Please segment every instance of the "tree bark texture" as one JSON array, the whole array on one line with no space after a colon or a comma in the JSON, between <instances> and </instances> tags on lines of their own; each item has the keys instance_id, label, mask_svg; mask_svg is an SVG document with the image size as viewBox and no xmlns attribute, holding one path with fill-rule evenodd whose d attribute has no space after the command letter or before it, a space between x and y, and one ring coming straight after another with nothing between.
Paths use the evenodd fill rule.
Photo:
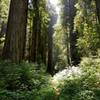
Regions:
<instances>
[{"instance_id":1,"label":"tree bark texture","mask_svg":"<svg viewBox=\"0 0 100 100\"><path fill-rule=\"evenodd\" d=\"M13 62L19 63L20 61L24 59L25 47L26 38L26 34L27 18L28 2L28 0L11 0L10 7L9 15L8 19L7 30L5 43L3 51L3 58L5 59L9 59Z\"/></svg>"}]
</instances>

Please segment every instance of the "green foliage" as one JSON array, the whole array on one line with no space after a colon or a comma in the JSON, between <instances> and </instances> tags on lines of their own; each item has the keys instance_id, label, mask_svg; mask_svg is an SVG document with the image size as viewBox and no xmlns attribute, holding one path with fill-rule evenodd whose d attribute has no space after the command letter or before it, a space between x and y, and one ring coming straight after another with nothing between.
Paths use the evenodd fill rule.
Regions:
<instances>
[{"instance_id":1,"label":"green foliage","mask_svg":"<svg viewBox=\"0 0 100 100\"><path fill-rule=\"evenodd\" d=\"M55 25L55 32L53 36L53 41L54 49L53 47L54 61L55 69L61 70L61 69L65 68L65 65L66 67L68 63L67 62L67 54L66 56L67 52L66 41L66 35L64 31L62 26L60 25Z\"/></svg>"},{"instance_id":2,"label":"green foliage","mask_svg":"<svg viewBox=\"0 0 100 100\"><path fill-rule=\"evenodd\" d=\"M7 21L7 19L9 7L10 0L0 0L0 17L1 21Z\"/></svg>"},{"instance_id":3,"label":"green foliage","mask_svg":"<svg viewBox=\"0 0 100 100\"><path fill-rule=\"evenodd\" d=\"M33 93L29 91L22 92L18 91L20 92L13 92L6 90L1 90L0 93L0 100L15 100L13 99L18 100L33 100L31 99L35 97L34 96Z\"/></svg>"},{"instance_id":4,"label":"green foliage","mask_svg":"<svg viewBox=\"0 0 100 100\"><path fill-rule=\"evenodd\" d=\"M93 91L85 90L80 92L72 99L75 100L98 100L95 95Z\"/></svg>"},{"instance_id":5,"label":"green foliage","mask_svg":"<svg viewBox=\"0 0 100 100\"><path fill-rule=\"evenodd\" d=\"M15 100L13 99L18 100L52 100L53 99L54 100L55 96L55 94L54 90L53 90L49 88L48 87L49 90L44 89L46 90L43 89L39 90L25 91L18 91L14 92L16 91L1 90L0 91L0 100Z\"/></svg>"},{"instance_id":6,"label":"green foliage","mask_svg":"<svg viewBox=\"0 0 100 100\"><path fill-rule=\"evenodd\" d=\"M77 95L75 94L77 93L81 90L81 86L80 79L76 79L70 80L71 79L64 81L63 88L61 85L61 92L60 99L63 100L72 100L73 96Z\"/></svg>"},{"instance_id":7,"label":"green foliage","mask_svg":"<svg viewBox=\"0 0 100 100\"><path fill-rule=\"evenodd\" d=\"M81 62L80 65L84 71L88 71L89 73L89 69L91 71L98 71L99 73L100 69L100 58L91 58L83 57Z\"/></svg>"},{"instance_id":8,"label":"green foliage","mask_svg":"<svg viewBox=\"0 0 100 100\"><path fill-rule=\"evenodd\" d=\"M85 78L84 82L85 86L92 89L95 88L100 88L98 85L100 82L100 76L99 78L100 74L100 59L98 58L99 59L89 58L83 58L83 59L80 64L81 67L83 71L84 75L85 73L84 77L85 75L84 80Z\"/></svg>"},{"instance_id":9,"label":"green foliage","mask_svg":"<svg viewBox=\"0 0 100 100\"><path fill-rule=\"evenodd\" d=\"M79 34L77 42L78 51L80 52L81 56L86 56L86 57L90 55L96 55L97 51L100 47L99 42L100 44L100 34L99 36L100 31L99 30L100 26L97 20L96 9L95 1L93 0L85 1L87 0L78 0L78 2L75 6L77 10L76 17L75 16L74 23L75 23L74 26L75 30L78 30Z\"/></svg>"},{"instance_id":10,"label":"green foliage","mask_svg":"<svg viewBox=\"0 0 100 100\"><path fill-rule=\"evenodd\" d=\"M2 85L1 88L3 87L4 89L10 89L11 90L16 89L14 90L19 89L24 89L25 87L25 89L29 88L29 86L31 82L29 82L33 80L32 79L33 75L32 77L34 70L31 68L33 67L27 64L28 63L24 64L24 63L19 65L13 64L6 62L1 62L0 65L0 73L1 77L0 75L1 78L4 82L4 87Z\"/></svg>"},{"instance_id":11,"label":"green foliage","mask_svg":"<svg viewBox=\"0 0 100 100\"><path fill-rule=\"evenodd\" d=\"M56 93L55 90L51 87L50 86L44 87L46 86L43 87L38 91L38 95L36 96L36 100L54 100L56 96L55 97Z\"/></svg>"},{"instance_id":12,"label":"green foliage","mask_svg":"<svg viewBox=\"0 0 100 100\"><path fill-rule=\"evenodd\" d=\"M96 85L100 83L100 80L98 83L98 79L95 77L91 75L84 75L79 78L74 78L71 80L67 79L69 80L64 81L63 87L63 89L61 85L61 93L59 98L62 100L99 100L100 98L99 94L100 95L98 88L100 88L100 87Z\"/></svg>"},{"instance_id":13,"label":"green foliage","mask_svg":"<svg viewBox=\"0 0 100 100\"><path fill-rule=\"evenodd\" d=\"M60 93L60 97L59 95L60 100L99 100L100 98L100 59L84 58L81 63L80 65L81 67L82 72L80 76L72 76L72 75L62 82L61 83L59 87Z\"/></svg>"},{"instance_id":14,"label":"green foliage","mask_svg":"<svg viewBox=\"0 0 100 100\"><path fill-rule=\"evenodd\" d=\"M0 0L0 55L1 55L3 44L4 46L4 42L5 38L4 39L5 31L7 29L4 29L6 26L8 15L9 8L10 0Z\"/></svg>"},{"instance_id":15,"label":"green foliage","mask_svg":"<svg viewBox=\"0 0 100 100\"><path fill-rule=\"evenodd\" d=\"M45 73L45 71L40 68L42 67L34 64L31 64L24 62L20 64L13 64L7 61L1 61L0 64L0 80L1 78L0 83L0 100L15 100L13 99L18 100L34 100L32 99L39 100L52 100L52 98L55 98L55 91L51 85L50 82L51 76Z\"/></svg>"}]
</instances>

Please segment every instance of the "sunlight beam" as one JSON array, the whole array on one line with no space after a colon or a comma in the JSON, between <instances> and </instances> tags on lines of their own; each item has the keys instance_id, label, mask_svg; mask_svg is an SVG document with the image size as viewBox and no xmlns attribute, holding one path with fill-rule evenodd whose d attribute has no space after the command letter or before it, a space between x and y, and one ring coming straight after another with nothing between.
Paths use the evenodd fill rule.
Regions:
<instances>
[{"instance_id":1,"label":"sunlight beam","mask_svg":"<svg viewBox=\"0 0 100 100\"><path fill-rule=\"evenodd\" d=\"M50 0L50 3L56 6L58 4L58 0Z\"/></svg>"},{"instance_id":2,"label":"sunlight beam","mask_svg":"<svg viewBox=\"0 0 100 100\"><path fill-rule=\"evenodd\" d=\"M59 4L59 0L49 0L51 4L55 6L56 10L55 8L57 14L59 15L60 9L59 5L57 4Z\"/></svg>"}]
</instances>

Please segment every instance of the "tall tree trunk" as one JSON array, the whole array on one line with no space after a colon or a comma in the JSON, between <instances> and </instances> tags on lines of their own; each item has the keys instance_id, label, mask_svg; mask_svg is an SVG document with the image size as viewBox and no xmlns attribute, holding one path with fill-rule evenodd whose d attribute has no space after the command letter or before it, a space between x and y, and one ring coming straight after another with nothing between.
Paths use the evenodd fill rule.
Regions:
<instances>
[{"instance_id":1,"label":"tall tree trunk","mask_svg":"<svg viewBox=\"0 0 100 100\"><path fill-rule=\"evenodd\" d=\"M48 61L47 72L51 74L52 76L54 74L54 70L53 59L53 36L54 30L53 26L55 25L57 21L57 17L59 16L55 15L50 15L50 19L51 19L49 24L48 33Z\"/></svg>"},{"instance_id":2,"label":"tall tree trunk","mask_svg":"<svg viewBox=\"0 0 100 100\"><path fill-rule=\"evenodd\" d=\"M39 0L34 0L36 1L33 1L34 12L33 21L33 25L32 38L32 43L30 49L30 61L34 62L38 62L39 59L38 59L40 55L40 49L39 51L40 47L39 49L40 45L40 42L41 38L40 40L41 34L41 19L40 21L41 18L39 12Z\"/></svg>"},{"instance_id":3,"label":"tall tree trunk","mask_svg":"<svg viewBox=\"0 0 100 100\"><path fill-rule=\"evenodd\" d=\"M8 19L7 30L5 43L2 56L3 56L4 59L9 59L13 62L19 63L20 61L24 59L25 47L26 38L26 34L27 18L28 2L28 0L11 0L10 7L9 15Z\"/></svg>"},{"instance_id":4,"label":"tall tree trunk","mask_svg":"<svg viewBox=\"0 0 100 100\"><path fill-rule=\"evenodd\" d=\"M70 42L69 40L70 44L70 52L71 64L75 64L73 65L77 64L78 60L77 62L78 58L79 60L76 47L77 39L77 34L78 36L77 32L73 32L74 28L74 18L76 14L76 7L75 9L76 0L69 0L69 34Z\"/></svg>"},{"instance_id":5,"label":"tall tree trunk","mask_svg":"<svg viewBox=\"0 0 100 100\"><path fill-rule=\"evenodd\" d=\"M47 44L48 44L47 41L47 33L48 33L46 29L45 32L42 33L42 36L41 41L42 39L41 44L41 55L42 61L46 66L47 64L47 47L48 49Z\"/></svg>"},{"instance_id":6,"label":"tall tree trunk","mask_svg":"<svg viewBox=\"0 0 100 100\"><path fill-rule=\"evenodd\" d=\"M95 0L96 4L97 15L99 23L100 25L100 0Z\"/></svg>"},{"instance_id":7,"label":"tall tree trunk","mask_svg":"<svg viewBox=\"0 0 100 100\"><path fill-rule=\"evenodd\" d=\"M54 70L53 65L53 37L52 36L53 34L50 29L52 28L49 28L48 37L48 61L47 72L51 74L53 74Z\"/></svg>"},{"instance_id":8,"label":"tall tree trunk","mask_svg":"<svg viewBox=\"0 0 100 100\"><path fill-rule=\"evenodd\" d=\"M41 43L42 45L41 41L42 43L41 36L41 17L39 12L38 26L37 39L37 57L36 58L38 59L36 59L38 63L42 63L40 62L42 61L41 54L42 56L41 51L42 46Z\"/></svg>"}]
</instances>

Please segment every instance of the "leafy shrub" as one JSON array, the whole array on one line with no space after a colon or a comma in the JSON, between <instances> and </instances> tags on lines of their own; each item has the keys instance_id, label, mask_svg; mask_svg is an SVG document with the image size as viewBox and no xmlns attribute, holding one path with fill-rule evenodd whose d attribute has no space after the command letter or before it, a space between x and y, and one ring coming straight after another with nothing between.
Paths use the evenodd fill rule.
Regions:
<instances>
[{"instance_id":1,"label":"leafy shrub","mask_svg":"<svg viewBox=\"0 0 100 100\"><path fill-rule=\"evenodd\" d=\"M99 94L100 96L100 91L98 90L98 86L100 88L99 82L97 86L97 84L98 80L95 76L87 74L84 75L80 76L82 77L76 77L78 76L71 78L73 79L69 79L65 80L63 85L60 85L60 91L61 89L60 94L60 98L59 96L60 100L97 100L99 99L94 99L96 97L94 96L95 94L97 98L100 98ZM94 94L93 96L94 98L93 99L91 98L92 99L87 99L88 95L89 95L88 92L90 93L91 90ZM84 95L84 98L82 99L79 98L81 98L81 94ZM85 97L85 93L87 93L87 96ZM89 98L92 96L90 94L90 97ZM74 99L72 98L75 97ZM78 97L79 99L77 99Z\"/></svg>"},{"instance_id":2,"label":"leafy shrub","mask_svg":"<svg viewBox=\"0 0 100 100\"><path fill-rule=\"evenodd\" d=\"M33 100L33 98L35 97L35 93L34 95L32 91L17 91L15 92L6 90L2 90L1 92L0 90L0 100Z\"/></svg>"},{"instance_id":3,"label":"leafy shrub","mask_svg":"<svg viewBox=\"0 0 100 100\"><path fill-rule=\"evenodd\" d=\"M88 68L88 70L92 68L92 69L95 68L93 69L99 68L98 70L100 71L100 58L89 58L86 57L82 58L82 60L80 64L80 65L83 69L84 71L84 69L87 70Z\"/></svg>"},{"instance_id":4,"label":"leafy shrub","mask_svg":"<svg viewBox=\"0 0 100 100\"><path fill-rule=\"evenodd\" d=\"M40 70L37 66L37 65L24 62L20 64L14 64L7 62L9 61L5 62L2 62L1 60L0 65L0 80L1 78L0 83L0 100L15 100L13 99L18 100L53 100L50 98L55 98L55 91L51 85L50 81L51 77L51 76L45 73L40 67ZM51 99L48 99L49 98Z\"/></svg>"},{"instance_id":5,"label":"leafy shrub","mask_svg":"<svg viewBox=\"0 0 100 100\"><path fill-rule=\"evenodd\" d=\"M69 80L64 81L64 85L62 86L63 85L59 85L61 86L61 90L60 99L63 100L72 100L73 96L75 96L81 89L81 84L80 79L72 79L74 80L69 79Z\"/></svg>"},{"instance_id":6,"label":"leafy shrub","mask_svg":"<svg viewBox=\"0 0 100 100\"><path fill-rule=\"evenodd\" d=\"M44 91L44 89L39 90L25 91L15 91L1 90L0 93L0 100L54 100L55 99L55 95L54 90L48 89L50 90L46 90L46 87Z\"/></svg>"},{"instance_id":7,"label":"leafy shrub","mask_svg":"<svg viewBox=\"0 0 100 100\"><path fill-rule=\"evenodd\" d=\"M100 85L98 85L100 82L100 59L86 58L84 58L80 64L81 67L83 71L84 83L86 85L90 88L98 88Z\"/></svg>"},{"instance_id":8,"label":"leafy shrub","mask_svg":"<svg viewBox=\"0 0 100 100\"><path fill-rule=\"evenodd\" d=\"M87 90L83 90L85 91L82 91L76 94L74 98L72 99L75 100L98 100L95 95L93 91Z\"/></svg>"},{"instance_id":9,"label":"leafy shrub","mask_svg":"<svg viewBox=\"0 0 100 100\"><path fill-rule=\"evenodd\" d=\"M3 87L4 89L13 90L22 89L29 88L30 82L32 79L32 77L33 73L32 75L33 71L32 66L27 65L29 64L24 64L24 63L19 65L13 64L7 62L3 62L1 63L0 64L0 77L2 80L4 84L4 87L2 86L3 84L0 84L1 86L0 85L1 89Z\"/></svg>"},{"instance_id":10,"label":"leafy shrub","mask_svg":"<svg viewBox=\"0 0 100 100\"><path fill-rule=\"evenodd\" d=\"M44 87L44 85L38 92L38 94L35 98L35 100L55 100L56 94L55 90L51 87L53 86L49 87L51 86Z\"/></svg>"},{"instance_id":11,"label":"leafy shrub","mask_svg":"<svg viewBox=\"0 0 100 100\"><path fill-rule=\"evenodd\" d=\"M59 95L60 100L98 100L100 99L100 65L99 67L100 62L99 62L100 60L98 59L93 60L92 58L87 59L89 58L85 59L80 63L82 64L80 64L82 72L81 73L78 77L77 75L75 76L71 75L64 80L63 79L63 84L60 84L59 89L60 87L61 92L60 90L60 97ZM74 96L74 99L73 98Z\"/></svg>"},{"instance_id":12,"label":"leafy shrub","mask_svg":"<svg viewBox=\"0 0 100 100\"><path fill-rule=\"evenodd\" d=\"M25 90L29 90L35 88L40 88L41 84L46 84L50 81L48 80L47 82L47 78L51 79L50 78L50 76L40 70L36 69L35 65L34 64L24 63L26 62L16 65L17 64L12 64L7 62L3 62L1 63L0 64L0 77L2 81L0 81L0 88L2 88L10 90L20 90L18 89Z\"/></svg>"}]
</instances>

